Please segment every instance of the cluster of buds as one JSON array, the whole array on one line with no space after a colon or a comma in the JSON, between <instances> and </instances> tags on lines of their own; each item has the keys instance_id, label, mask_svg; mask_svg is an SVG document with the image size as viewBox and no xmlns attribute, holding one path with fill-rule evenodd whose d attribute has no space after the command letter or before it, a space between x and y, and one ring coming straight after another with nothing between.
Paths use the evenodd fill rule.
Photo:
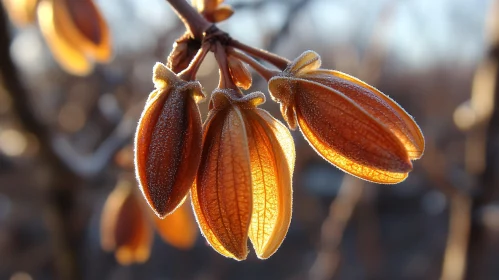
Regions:
<instances>
[{"instance_id":1,"label":"cluster of buds","mask_svg":"<svg viewBox=\"0 0 499 280\"><path fill-rule=\"evenodd\" d=\"M299 128L312 147L326 160L347 173L371 182L391 184L402 182L412 169L411 161L421 157L424 150L424 138L417 124L397 103L376 89L355 78L337 71L322 69L319 54L308 50L292 61L238 42L212 24L230 16L233 11L218 0L195 1L195 6L200 13L196 13L193 7L171 2L186 23L194 18L202 32L195 32L196 26L188 25L188 32L177 42L167 65L157 63L153 70L154 91L150 94L138 125L135 140L135 167L140 189L149 205L160 218L168 217L181 205L190 192L194 211L201 230L208 243L220 254L238 260L246 259L248 253L247 242L251 241L258 257L264 259L274 254L285 238L291 220L292 206L292 179L295 157L294 141L287 127L263 109L257 107L267 100L262 92L242 93L251 87L252 77L245 65L250 66L267 81L272 100L280 103L282 115L291 130ZM202 87L195 77L199 66L209 51L214 52L220 71L220 84L211 95L208 115L203 125L198 105L205 95ZM274 64L274 69L265 68L259 60Z\"/></svg>"},{"instance_id":2,"label":"cluster of buds","mask_svg":"<svg viewBox=\"0 0 499 280\"><path fill-rule=\"evenodd\" d=\"M98 8L92 0L2 0L5 7L12 21L19 26L23 26L32 23L37 19L39 27L43 36L55 59L63 69L72 74L77 75L88 75L93 69L95 62L103 63L110 60L112 53L110 34L108 27Z\"/></svg>"}]
</instances>

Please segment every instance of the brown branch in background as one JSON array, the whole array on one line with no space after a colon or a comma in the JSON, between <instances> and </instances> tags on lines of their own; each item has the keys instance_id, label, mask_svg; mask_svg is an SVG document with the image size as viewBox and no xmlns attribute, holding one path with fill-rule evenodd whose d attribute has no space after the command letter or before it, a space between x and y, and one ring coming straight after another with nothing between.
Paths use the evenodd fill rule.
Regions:
<instances>
[{"instance_id":1,"label":"brown branch in background","mask_svg":"<svg viewBox=\"0 0 499 280\"><path fill-rule=\"evenodd\" d=\"M345 228L349 219L355 218L357 222L356 242L360 258L364 265L368 279L377 279L381 276L382 250L379 242L380 238L379 225L376 206L377 190L375 185L370 191L365 191L365 182L349 176L345 176L339 195L330 205L331 213L324 222L321 237L321 249L315 262L310 271L310 279L331 279L337 272L341 254L339 248ZM362 59L351 74L355 75L371 84L375 85L379 78L379 74L386 54L386 45L380 41L381 35L389 25L395 8L395 3L391 0L384 7L378 16L378 20L374 27L368 44L363 55ZM358 208L358 214L352 218L352 213ZM307 1L302 1L302 5L306 4ZM351 187L350 191L343 190ZM365 72L364 67L370 70ZM334 231L332 227L337 227ZM338 59L342 59L341 55Z\"/></svg>"},{"instance_id":2,"label":"brown branch in background","mask_svg":"<svg viewBox=\"0 0 499 280\"><path fill-rule=\"evenodd\" d=\"M450 199L449 223L448 236L441 276L441 280L460 280L464 279L466 266L467 250L469 237L471 218L471 199L469 195L458 192L456 192Z\"/></svg>"},{"instance_id":3,"label":"brown branch in background","mask_svg":"<svg viewBox=\"0 0 499 280\"><path fill-rule=\"evenodd\" d=\"M322 280L331 279L337 273L339 265L341 259L340 246L346 228L361 197L365 183L359 179L349 175L345 175L342 182L338 195L331 204L329 214L322 226L320 243L317 257L309 272L309 279Z\"/></svg>"},{"instance_id":4,"label":"brown branch in background","mask_svg":"<svg viewBox=\"0 0 499 280\"><path fill-rule=\"evenodd\" d=\"M382 257L382 248L380 243L381 237L380 220L379 222L378 210L376 206L378 190L375 186L369 186L364 186L364 190L361 198L359 202L355 213L356 227L356 245L359 258L365 269L365 279L383 279L381 270L383 258Z\"/></svg>"},{"instance_id":5,"label":"brown branch in background","mask_svg":"<svg viewBox=\"0 0 499 280\"><path fill-rule=\"evenodd\" d=\"M299 0L292 5L289 9L286 16L286 20L283 24L280 29L275 32L275 34L264 48L270 52L274 51L277 45L282 38L288 35L291 27L291 23L296 22L296 15L304 9L307 4L311 2L311 0Z\"/></svg>"},{"instance_id":6,"label":"brown branch in background","mask_svg":"<svg viewBox=\"0 0 499 280\"><path fill-rule=\"evenodd\" d=\"M75 246L78 242L77 231L73 228L74 222L72 221L75 204L75 189L78 183L77 177L69 170L53 151L49 132L46 127L35 114L29 98L10 56L10 38L7 17L3 8L0 11L0 66L1 84L12 99L14 112L24 129L37 137L40 143L39 166L45 168L46 181L42 182L45 202L44 216L51 234L54 254L56 273L59 279L80 279L81 275L77 266Z\"/></svg>"},{"instance_id":7,"label":"brown branch in background","mask_svg":"<svg viewBox=\"0 0 499 280\"><path fill-rule=\"evenodd\" d=\"M54 152L79 178L90 179L96 176L105 170L105 168L113 158L116 153L127 144L131 142L136 129L138 119L143 108L144 102L138 102L127 110L116 127L106 139L100 143L99 147L90 155L86 156L81 154L76 150L68 139L62 136L53 138L53 145Z\"/></svg>"},{"instance_id":8,"label":"brown branch in background","mask_svg":"<svg viewBox=\"0 0 499 280\"><path fill-rule=\"evenodd\" d=\"M490 237L494 235L493 230L485 221L484 217L487 207L499 202L499 173L497 169L499 162L499 72L499 22L497 19L497 7L499 7L499 1L496 0L491 10L490 19L495 19L496 22L490 21L494 25L489 27L493 33L489 34L492 40L486 61L480 66L493 64L492 71L493 75L489 75L491 89L481 94L488 94L493 105L490 118L485 124L484 142L485 152L483 153L485 166L482 173L478 177L480 187L477 191L477 195L473 197L472 207L472 211L474 219L471 228L469 247L467 274L467 279L483 279L490 271L489 265L496 262L490 255L496 253L499 247L496 241Z\"/></svg>"}]
</instances>

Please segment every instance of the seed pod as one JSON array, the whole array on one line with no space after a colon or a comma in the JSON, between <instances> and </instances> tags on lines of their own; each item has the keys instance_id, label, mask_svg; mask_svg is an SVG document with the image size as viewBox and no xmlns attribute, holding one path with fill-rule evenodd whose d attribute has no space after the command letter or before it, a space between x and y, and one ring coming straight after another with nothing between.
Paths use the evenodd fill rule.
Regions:
<instances>
[{"instance_id":1,"label":"seed pod","mask_svg":"<svg viewBox=\"0 0 499 280\"><path fill-rule=\"evenodd\" d=\"M92 0L53 0L55 5L54 10L54 17L56 26L68 41L77 46L83 53L99 62L107 62L111 57L111 44L109 28L99 11Z\"/></svg>"},{"instance_id":2,"label":"seed pod","mask_svg":"<svg viewBox=\"0 0 499 280\"><path fill-rule=\"evenodd\" d=\"M234 90L216 90L212 95L212 108L204 127L202 160L198 172L196 183L191 192L193 204L197 219L203 233L210 245L221 254L239 260L245 259L247 254L247 241L249 236L259 258L267 258L277 250L285 237L291 217L292 198L291 181L294 164L294 144L288 130L265 111L255 107L265 101L263 93L253 93L242 97Z\"/></svg>"},{"instance_id":3,"label":"seed pod","mask_svg":"<svg viewBox=\"0 0 499 280\"><path fill-rule=\"evenodd\" d=\"M61 30L58 21L55 16L55 5L53 0L40 0L37 10L37 16L41 32L47 43L56 61L60 64L63 69L72 74L77 75L87 75L93 68L93 64L78 46L71 42Z\"/></svg>"},{"instance_id":4,"label":"seed pod","mask_svg":"<svg viewBox=\"0 0 499 280\"><path fill-rule=\"evenodd\" d=\"M206 14L206 18L210 21L215 23L223 21L231 17L234 13L234 11L231 6L227 5L219 5L213 12L209 14Z\"/></svg>"},{"instance_id":5,"label":"seed pod","mask_svg":"<svg viewBox=\"0 0 499 280\"><path fill-rule=\"evenodd\" d=\"M307 51L289 65L281 75L273 78L269 81L269 90L273 98L281 104L281 112L291 128L295 127L297 122L303 134L316 151L330 162L346 172L366 180L381 183L396 183L404 180L412 168L411 160L421 157L424 149L424 139L419 128L412 118L397 104L381 92L357 79L337 71L319 69L321 62L319 57L315 52Z\"/></svg>"},{"instance_id":6,"label":"seed pod","mask_svg":"<svg viewBox=\"0 0 499 280\"><path fill-rule=\"evenodd\" d=\"M213 23L220 22L227 19L232 16L234 12L231 6L222 4L225 0L192 0L192 4L196 10L200 13L209 21Z\"/></svg>"},{"instance_id":7,"label":"seed pod","mask_svg":"<svg viewBox=\"0 0 499 280\"><path fill-rule=\"evenodd\" d=\"M37 0L2 0L5 9L9 17L14 24L20 27L30 24L35 21L36 17L36 10Z\"/></svg>"},{"instance_id":8,"label":"seed pod","mask_svg":"<svg viewBox=\"0 0 499 280\"><path fill-rule=\"evenodd\" d=\"M190 205L185 202L182 206L178 207L176 211L162 219L161 219L154 215L154 223L157 231L163 240L176 248L185 250L190 249L194 246L198 233L197 227L194 218Z\"/></svg>"},{"instance_id":9,"label":"seed pod","mask_svg":"<svg viewBox=\"0 0 499 280\"><path fill-rule=\"evenodd\" d=\"M252 78L251 74L245 65L238 59L232 56L228 56L228 65L231 76L233 80L236 85L237 86L245 90L249 89L251 87L252 83Z\"/></svg>"},{"instance_id":10,"label":"seed pod","mask_svg":"<svg viewBox=\"0 0 499 280\"><path fill-rule=\"evenodd\" d=\"M129 181L122 180L117 185L115 189L109 196L105 203L101 217L101 245L104 250L109 251L115 251L115 255L118 262L123 265L127 265L136 262L143 263L149 258L152 241L152 230L148 221L144 218L142 206Z\"/></svg>"},{"instance_id":11,"label":"seed pod","mask_svg":"<svg viewBox=\"0 0 499 280\"><path fill-rule=\"evenodd\" d=\"M153 69L154 75L153 80L156 88L150 95L138 124L135 140L135 168L140 187L148 203L158 216L162 218L172 212L182 203L194 180L201 156L202 130L201 119L197 103L204 97L199 82L186 82L180 79L163 64L157 63Z\"/></svg>"}]
</instances>

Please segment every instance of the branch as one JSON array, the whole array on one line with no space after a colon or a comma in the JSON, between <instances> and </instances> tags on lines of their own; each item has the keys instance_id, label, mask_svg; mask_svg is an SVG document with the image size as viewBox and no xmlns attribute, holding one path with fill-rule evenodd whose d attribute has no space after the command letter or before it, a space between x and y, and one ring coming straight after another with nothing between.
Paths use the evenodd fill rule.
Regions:
<instances>
[{"instance_id":1,"label":"branch","mask_svg":"<svg viewBox=\"0 0 499 280\"><path fill-rule=\"evenodd\" d=\"M295 17L298 13L299 12L303 10L303 8L312 0L301 0L296 2L293 6L291 6L287 13L286 20L279 30L275 32L275 35L273 36L265 49L272 51L275 49L278 43L282 38L283 37L288 34L291 26L291 23L296 22Z\"/></svg>"},{"instance_id":2,"label":"branch","mask_svg":"<svg viewBox=\"0 0 499 280\"><path fill-rule=\"evenodd\" d=\"M335 200L331 203L329 215L323 223L322 228L318 256L309 272L309 278L321 280L332 279L337 272L340 260L340 255L339 248L347 225L351 218L356 206L360 199L364 188L364 182L350 175L344 175L342 183L339 193Z\"/></svg>"},{"instance_id":3,"label":"branch","mask_svg":"<svg viewBox=\"0 0 499 280\"><path fill-rule=\"evenodd\" d=\"M187 1L183 0L167 0L177 14L184 24L189 33L191 33L194 38L198 39L202 39L206 30L208 30L213 24L209 22L194 9Z\"/></svg>"},{"instance_id":4,"label":"branch","mask_svg":"<svg viewBox=\"0 0 499 280\"><path fill-rule=\"evenodd\" d=\"M50 134L47 128L35 114L28 95L21 81L10 55L10 45L11 39L9 33L7 17L3 8L0 8L0 72L2 83L13 102L13 109L24 129L37 137L40 144L39 164L45 167L48 180L42 184L45 199L44 210L45 217L52 239L52 244L54 248L56 273L60 279L81 279L76 260L76 253L74 247L78 241L73 219L74 215L75 196L74 191L78 181L76 176L71 171L58 157L52 148Z\"/></svg>"}]
</instances>

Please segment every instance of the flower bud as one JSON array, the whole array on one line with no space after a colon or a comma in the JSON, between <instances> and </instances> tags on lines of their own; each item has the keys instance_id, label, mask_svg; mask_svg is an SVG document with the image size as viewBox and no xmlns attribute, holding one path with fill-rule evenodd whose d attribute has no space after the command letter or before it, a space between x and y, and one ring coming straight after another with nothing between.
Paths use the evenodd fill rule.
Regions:
<instances>
[{"instance_id":1,"label":"flower bud","mask_svg":"<svg viewBox=\"0 0 499 280\"><path fill-rule=\"evenodd\" d=\"M228 56L227 61L228 59L228 65L231 76L233 80L236 85L237 86L245 90L249 89L251 87L252 83L252 78L251 74L245 65L238 59L232 56Z\"/></svg>"},{"instance_id":2,"label":"flower bud","mask_svg":"<svg viewBox=\"0 0 499 280\"><path fill-rule=\"evenodd\" d=\"M234 12L231 6L222 4L225 0L193 0L192 3L194 7L200 13L209 21L213 23L220 22L227 19L232 16Z\"/></svg>"},{"instance_id":3,"label":"flower bud","mask_svg":"<svg viewBox=\"0 0 499 280\"><path fill-rule=\"evenodd\" d=\"M175 73L179 73L183 70L187 68L192 60L195 56L201 46L200 42L192 38L191 38L189 34L185 34L174 43L172 52L170 54L167 61L167 67Z\"/></svg>"}]
</instances>

